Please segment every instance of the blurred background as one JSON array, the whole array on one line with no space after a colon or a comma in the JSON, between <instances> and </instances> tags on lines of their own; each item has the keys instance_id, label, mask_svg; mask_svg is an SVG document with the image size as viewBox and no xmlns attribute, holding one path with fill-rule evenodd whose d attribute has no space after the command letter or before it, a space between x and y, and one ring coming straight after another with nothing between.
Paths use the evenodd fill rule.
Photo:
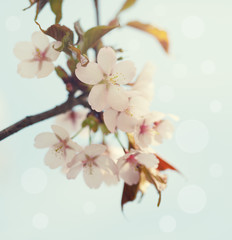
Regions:
<instances>
[{"instance_id":1,"label":"blurred background","mask_svg":"<svg viewBox=\"0 0 232 240\"><path fill-rule=\"evenodd\" d=\"M121 25L133 20L139 20L145 23L151 23L168 32L170 41L170 54L166 54L154 38L131 28L124 28L113 31L104 38L104 43L124 50L124 57L135 62L138 74L147 61L152 61L156 66L155 81L155 97L151 109L180 116L180 121L175 123L176 129L173 139L156 148L157 152L181 171L183 175L168 171L168 185L162 196L161 206L156 208L157 196L155 189L149 188L141 203L136 202L125 204L124 215L121 211L120 204L123 182L114 187L103 186L97 190L91 190L84 183L81 175L74 181L69 181L57 170L51 170L44 165L43 160L46 151L33 148L34 137L40 132L49 131L54 119L48 120L26 129L0 142L0 239L9 240L21 240L76 239L87 240L91 239L112 240L120 239L147 240L153 239L166 240L172 239L184 240L205 239L209 240L228 239L232 238L231 229L231 171L232 165L231 140L232 128L231 101L232 72L231 63L232 48L231 15L232 4L231 0L138 0L135 6L121 14ZM35 13L35 7L26 11L21 10L30 4L26 1L5 1L1 11L1 50L0 67L1 71L0 88L0 128L2 129L26 116L47 110L67 99L63 84L54 73L43 79L23 79L16 73L18 61L13 54L14 45L19 41L29 41L32 33L39 29L33 21ZM72 28L74 21L81 19L81 23L85 30L95 25L95 14L93 0L64 0L62 23ZM100 0L100 24L107 24L120 8L124 1ZM47 5L39 16L38 20L44 29L54 23L54 16ZM63 63L62 56L57 63Z\"/></svg>"}]
</instances>

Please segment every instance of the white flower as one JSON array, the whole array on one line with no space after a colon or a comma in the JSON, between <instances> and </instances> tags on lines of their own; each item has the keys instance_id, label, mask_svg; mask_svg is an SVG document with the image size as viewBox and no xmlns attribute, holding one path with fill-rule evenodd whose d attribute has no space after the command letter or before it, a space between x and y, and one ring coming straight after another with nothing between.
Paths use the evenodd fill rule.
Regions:
<instances>
[{"instance_id":1,"label":"white flower","mask_svg":"<svg viewBox=\"0 0 232 240\"><path fill-rule=\"evenodd\" d=\"M67 178L70 179L75 179L82 168L83 170L83 176L86 183L90 188L98 188L105 179L105 174L115 175L117 169L113 160L106 155L102 155L106 150L106 146L105 146L101 144L93 144L88 146L83 150L83 151L76 155L73 159L68 165L70 169L67 174Z\"/></svg>"},{"instance_id":2,"label":"white flower","mask_svg":"<svg viewBox=\"0 0 232 240\"><path fill-rule=\"evenodd\" d=\"M161 144L163 141L163 139L171 139L174 131L174 127L170 121L168 120L162 120L158 122L155 122L154 124L154 128L157 133L156 135L155 133L155 141L157 144Z\"/></svg>"},{"instance_id":3,"label":"white flower","mask_svg":"<svg viewBox=\"0 0 232 240\"><path fill-rule=\"evenodd\" d=\"M138 91L141 96L145 98L150 102L152 101L154 94L154 85L153 78L155 67L152 62L148 62L144 67L142 71L138 77L133 85L132 90Z\"/></svg>"},{"instance_id":4,"label":"white flower","mask_svg":"<svg viewBox=\"0 0 232 240\"><path fill-rule=\"evenodd\" d=\"M119 176L129 185L137 184L140 178L139 167L139 165L143 165L148 168L157 168L159 162L155 155L151 153L146 153L139 151L133 150L133 149L128 153L123 156L124 157L119 158L117 165L119 170Z\"/></svg>"},{"instance_id":5,"label":"white flower","mask_svg":"<svg viewBox=\"0 0 232 240\"><path fill-rule=\"evenodd\" d=\"M54 48L58 48L62 42L57 42L49 43L49 40L47 36L41 32L34 32L32 35L32 42L21 42L17 43L14 49L14 53L17 58L21 60L21 63L18 64L18 73L23 77L28 78L32 78L36 76L38 78L42 78L47 76L54 70L54 66L52 62L56 60L61 52L55 50Z\"/></svg>"},{"instance_id":6,"label":"white flower","mask_svg":"<svg viewBox=\"0 0 232 240\"><path fill-rule=\"evenodd\" d=\"M133 78L135 74L135 67L131 61L124 61L116 63L117 60L115 52L112 48L108 47L100 48L97 58L98 63L92 62L88 63L88 65L84 67L78 62L75 73L79 80L87 84L94 85L91 90L88 99L89 103L93 110L100 112L107 108L111 108L118 111L124 111L128 106L128 97L124 89L120 85L126 84L130 82Z\"/></svg>"},{"instance_id":7,"label":"white flower","mask_svg":"<svg viewBox=\"0 0 232 240\"><path fill-rule=\"evenodd\" d=\"M47 132L37 135L35 139L35 144L33 145L37 148L49 148L44 160L46 165L53 169L60 167L65 167L68 162L72 160L76 153L82 150L82 148L76 143L70 139L69 135L65 129L59 126L54 125L51 127L54 133Z\"/></svg>"},{"instance_id":8,"label":"white flower","mask_svg":"<svg viewBox=\"0 0 232 240\"><path fill-rule=\"evenodd\" d=\"M58 115L58 116L56 119L56 124L61 126L65 126L66 129L70 134L78 131L79 130L80 130L82 122L86 119L87 114L89 113L89 109L85 108L84 108L77 111L69 111L63 114Z\"/></svg>"},{"instance_id":9,"label":"white flower","mask_svg":"<svg viewBox=\"0 0 232 240\"><path fill-rule=\"evenodd\" d=\"M127 109L123 111L117 111L111 108L108 109L104 111L103 115L104 119L104 121L109 131L114 132L115 132L116 128L118 128L123 131L126 132L133 132L136 124L139 117L145 114L149 111L149 105L148 101L144 98L136 94L138 93L133 91L133 92L129 91L128 94L130 94L129 97L129 104Z\"/></svg>"}]
</instances>

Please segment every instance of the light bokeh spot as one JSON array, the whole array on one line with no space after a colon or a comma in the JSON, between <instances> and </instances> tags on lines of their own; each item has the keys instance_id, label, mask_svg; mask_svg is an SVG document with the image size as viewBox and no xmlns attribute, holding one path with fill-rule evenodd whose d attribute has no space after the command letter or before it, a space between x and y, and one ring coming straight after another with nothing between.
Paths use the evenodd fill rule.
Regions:
<instances>
[{"instance_id":1,"label":"light bokeh spot","mask_svg":"<svg viewBox=\"0 0 232 240\"><path fill-rule=\"evenodd\" d=\"M223 173L223 169L221 165L216 163L215 163L211 165L209 170L210 174L213 178L217 178L221 177Z\"/></svg>"},{"instance_id":2,"label":"light bokeh spot","mask_svg":"<svg viewBox=\"0 0 232 240\"><path fill-rule=\"evenodd\" d=\"M27 192L32 194L36 194L40 193L44 190L47 185L47 177L44 171L38 168L30 168L24 172L21 178L21 182L23 189Z\"/></svg>"},{"instance_id":3,"label":"light bokeh spot","mask_svg":"<svg viewBox=\"0 0 232 240\"><path fill-rule=\"evenodd\" d=\"M86 202L83 206L83 210L86 215L91 215L95 213L96 211L96 204L94 202L90 201Z\"/></svg>"},{"instance_id":4,"label":"light bokeh spot","mask_svg":"<svg viewBox=\"0 0 232 240\"><path fill-rule=\"evenodd\" d=\"M222 107L222 103L221 105L220 101L216 100L214 100L210 102L210 109L213 113L217 113L221 111Z\"/></svg>"},{"instance_id":5,"label":"light bokeh spot","mask_svg":"<svg viewBox=\"0 0 232 240\"><path fill-rule=\"evenodd\" d=\"M206 61L202 62L201 67L201 69L204 74L209 75L214 74L215 70L215 63L211 60L204 60Z\"/></svg>"},{"instance_id":6,"label":"light bokeh spot","mask_svg":"<svg viewBox=\"0 0 232 240\"><path fill-rule=\"evenodd\" d=\"M159 88L157 91L157 95L158 99L162 102L169 102L173 99L175 94L174 95L174 90L171 86L165 85L164 85L160 87Z\"/></svg>"},{"instance_id":7,"label":"light bokeh spot","mask_svg":"<svg viewBox=\"0 0 232 240\"><path fill-rule=\"evenodd\" d=\"M10 16L6 19L5 24L5 26L7 30L11 32L15 32L19 30L21 26L21 22L18 16Z\"/></svg>"},{"instance_id":8,"label":"light bokeh spot","mask_svg":"<svg viewBox=\"0 0 232 240\"><path fill-rule=\"evenodd\" d=\"M182 23L182 32L185 37L191 39L196 39L200 37L201 37L205 30L205 25L203 21L200 17L196 16L190 16L186 18L185 18Z\"/></svg>"},{"instance_id":9,"label":"light bokeh spot","mask_svg":"<svg viewBox=\"0 0 232 240\"><path fill-rule=\"evenodd\" d=\"M165 215L167 216L164 216L160 219L159 224L160 230L163 232L170 233L168 232L173 232L175 230L176 226L176 222L175 218L169 215Z\"/></svg>"},{"instance_id":10,"label":"light bokeh spot","mask_svg":"<svg viewBox=\"0 0 232 240\"><path fill-rule=\"evenodd\" d=\"M46 214L42 213L38 213L34 215L32 221L33 226L37 229L41 230L47 228L49 221L48 216Z\"/></svg>"},{"instance_id":11,"label":"light bokeh spot","mask_svg":"<svg viewBox=\"0 0 232 240\"><path fill-rule=\"evenodd\" d=\"M207 199L205 191L200 187L195 185L190 185L181 189L178 196L178 201L179 205L182 210L183 211L190 214L194 214L198 213L203 210L206 205L207 201Z\"/></svg>"},{"instance_id":12,"label":"light bokeh spot","mask_svg":"<svg viewBox=\"0 0 232 240\"><path fill-rule=\"evenodd\" d=\"M182 151L189 153L198 153L202 151L207 145L209 140L209 135L207 127L201 122L196 120L188 120L181 122L177 128L176 131L175 137L177 144Z\"/></svg>"}]
</instances>

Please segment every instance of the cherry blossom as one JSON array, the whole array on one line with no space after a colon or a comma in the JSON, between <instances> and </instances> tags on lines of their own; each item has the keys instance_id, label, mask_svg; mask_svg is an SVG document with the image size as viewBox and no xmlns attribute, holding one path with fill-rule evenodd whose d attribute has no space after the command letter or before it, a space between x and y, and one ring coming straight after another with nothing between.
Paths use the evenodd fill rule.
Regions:
<instances>
[{"instance_id":1,"label":"cherry blossom","mask_svg":"<svg viewBox=\"0 0 232 240\"><path fill-rule=\"evenodd\" d=\"M34 32L32 35L32 42L21 42L17 43L14 49L14 53L17 58L21 60L21 63L18 64L18 72L22 77L29 78L37 77L38 78L42 78L47 76L54 70L54 66L52 62L56 60L61 52L55 50L54 48L58 48L62 42L57 42L49 43L49 40L47 36L41 32Z\"/></svg>"},{"instance_id":2,"label":"cherry blossom","mask_svg":"<svg viewBox=\"0 0 232 240\"><path fill-rule=\"evenodd\" d=\"M70 169L67 174L67 178L70 179L75 179L81 170L82 168L83 170L83 174L84 180L89 187L92 188L96 188L100 187L100 186L103 181L107 181L106 173L110 175L114 175L117 174L117 169L115 164L112 159L108 156L103 154L107 149L105 145L99 144L93 144L88 146L82 151L74 157L70 163L67 164Z\"/></svg>"},{"instance_id":3,"label":"cherry blossom","mask_svg":"<svg viewBox=\"0 0 232 240\"><path fill-rule=\"evenodd\" d=\"M111 108L108 109L104 111L103 115L104 119L104 121L109 131L114 132L115 132L116 128L118 128L123 131L126 132L133 132L136 124L139 117L149 112L149 103L146 99L141 96L138 95L137 92L133 91L129 91L128 94L129 98L129 102L128 107L126 110L122 111L117 111Z\"/></svg>"},{"instance_id":4,"label":"cherry blossom","mask_svg":"<svg viewBox=\"0 0 232 240\"><path fill-rule=\"evenodd\" d=\"M119 158L117 165L119 170L119 176L129 185L137 184L140 178L139 167L141 165L143 165L148 168L157 168L158 166L159 161L155 156L154 154L150 153L142 152L137 150L131 149L129 153L126 153L123 157Z\"/></svg>"},{"instance_id":5,"label":"cherry blossom","mask_svg":"<svg viewBox=\"0 0 232 240\"><path fill-rule=\"evenodd\" d=\"M108 47L100 48L97 58L98 63L92 62L88 63L88 65L84 67L78 62L75 73L79 80L87 84L94 85L91 90L88 99L89 104L91 105L92 109L99 112L105 110L103 109L111 108L117 111L121 111L125 110L128 106L128 97L125 90L121 85L129 83L133 78L135 74L135 67L131 61L124 61L116 63L117 60L115 52L112 48Z\"/></svg>"},{"instance_id":6,"label":"cherry blossom","mask_svg":"<svg viewBox=\"0 0 232 240\"><path fill-rule=\"evenodd\" d=\"M68 162L72 160L76 153L82 150L82 148L70 138L68 132L63 128L59 126L55 125L52 126L53 133L48 132L42 133L36 136L34 146L37 148L49 148L44 160L46 165L47 165L52 169L54 169L60 167L65 167Z\"/></svg>"},{"instance_id":7,"label":"cherry blossom","mask_svg":"<svg viewBox=\"0 0 232 240\"><path fill-rule=\"evenodd\" d=\"M163 141L163 139L171 139L174 131L174 127L170 121L168 120L162 120L158 122L156 122L154 123L154 127L155 131L159 134L155 134L155 141L157 144L161 144Z\"/></svg>"}]
</instances>

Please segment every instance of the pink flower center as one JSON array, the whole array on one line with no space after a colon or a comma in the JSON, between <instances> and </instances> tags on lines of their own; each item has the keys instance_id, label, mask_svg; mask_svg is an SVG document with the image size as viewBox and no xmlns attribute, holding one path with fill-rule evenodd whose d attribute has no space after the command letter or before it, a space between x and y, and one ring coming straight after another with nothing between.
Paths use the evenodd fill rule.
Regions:
<instances>
[{"instance_id":1,"label":"pink flower center","mask_svg":"<svg viewBox=\"0 0 232 240\"><path fill-rule=\"evenodd\" d=\"M135 159L135 155L131 154L133 155L131 155L125 160L128 162L132 164L137 164L137 160Z\"/></svg>"},{"instance_id":2,"label":"pink flower center","mask_svg":"<svg viewBox=\"0 0 232 240\"><path fill-rule=\"evenodd\" d=\"M145 120L140 127L140 134L144 134L145 133L149 130L149 126L145 124Z\"/></svg>"},{"instance_id":3,"label":"pink flower center","mask_svg":"<svg viewBox=\"0 0 232 240\"><path fill-rule=\"evenodd\" d=\"M41 49L36 48L36 53L33 59L33 61L39 61L41 64L42 61L49 60L46 56L48 49L47 47L42 53L40 50Z\"/></svg>"}]
</instances>

